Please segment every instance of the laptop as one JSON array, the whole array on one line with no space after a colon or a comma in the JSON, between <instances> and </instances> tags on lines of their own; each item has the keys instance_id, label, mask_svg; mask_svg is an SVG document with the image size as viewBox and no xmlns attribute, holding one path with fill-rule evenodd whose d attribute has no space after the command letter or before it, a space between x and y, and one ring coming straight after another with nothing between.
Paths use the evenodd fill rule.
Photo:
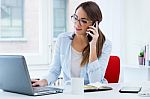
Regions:
<instances>
[{"instance_id":1,"label":"laptop","mask_svg":"<svg viewBox=\"0 0 150 99\"><path fill-rule=\"evenodd\" d=\"M62 93L63 91L63 89L50 86L42 87L32 87L32 85L28 70L24 56L20 55L0 55L0 89L4 90L5 91L17 93L28 95L36 96L43 95L54 94L58 93Z\"/></svg>"}]
</instances>

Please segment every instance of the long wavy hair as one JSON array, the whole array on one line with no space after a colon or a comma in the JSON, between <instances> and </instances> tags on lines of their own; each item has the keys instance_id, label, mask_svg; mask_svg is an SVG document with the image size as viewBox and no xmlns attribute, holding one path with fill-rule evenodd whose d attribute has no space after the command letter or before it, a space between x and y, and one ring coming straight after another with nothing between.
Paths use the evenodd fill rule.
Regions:
<instances>
[{"instance_id":1,"label":"long wavy hair","mask_svg":"<svg viewBox=\"0 0 150 99\"><path fill-rule=\"evenodd\" d=\"M82 7L82 8L86 13L89 19L94 23L91 24L93 24L97 21L98 21L98 25L102 20L102 15L101 11L99 7L96 3L91 1L86 1L88 2L84 2L79 5L76 9L75 12L75 14L77 10L81 7ZM99 36L97 41L96 48L97 57L100 57L102 52L102 48L105 41L105 37L101 30L100 29L99 27L98 30ZM84 49L82 53L82 60L80 65L81 67L84 66L84 65L89 63L90 46L89 43Z\"/></svg>"}]
</instances>

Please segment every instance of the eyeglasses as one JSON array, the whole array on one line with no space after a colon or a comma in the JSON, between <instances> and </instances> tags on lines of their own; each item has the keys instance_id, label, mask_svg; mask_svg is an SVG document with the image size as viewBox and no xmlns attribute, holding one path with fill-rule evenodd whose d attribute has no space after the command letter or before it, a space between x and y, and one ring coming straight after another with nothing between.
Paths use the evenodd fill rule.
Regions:
<instances>
[{"instance_id":1,"label":"eyeglasses","mask_svg":"<svg viewBox=\"0 0 150 99\"><path fill-rule=\"evenodd\" d=\"M78 19L78 16L75 14L71 16L72 21L75 23L77 23L78 20L80 22L78 23L82 26L87 24L88 23L93 22L85 18Z\"/></svg>"}]
</instances>

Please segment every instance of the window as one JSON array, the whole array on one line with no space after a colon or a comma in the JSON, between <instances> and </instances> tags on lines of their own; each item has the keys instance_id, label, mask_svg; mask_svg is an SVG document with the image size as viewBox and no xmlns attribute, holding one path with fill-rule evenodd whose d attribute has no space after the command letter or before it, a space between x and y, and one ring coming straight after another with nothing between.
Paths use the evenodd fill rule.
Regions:
<instances>
[{"instance_id":1,"label":"window","mask_svg":"<svg viewBox=\"0 0 150 99\"><path fill-rule=\"evenodd\" d=\"M23 7L24 3L23 0L1 0L0 11L1 9L0 14L0 39L16 38L24 38L23 27Z\"/></svg>"},{"instance_id":2,"label":"window","mask_svg":"<svg viewBox=\"0 0 150 99\"><path fill-rule=\"evenodd\" d=\"M1 6L0 10L1 15L0 16L1 23L3 23L3 19L5 19L8 23L6 23L9 25L0 24L0 27L5 27L5 28L0 28L0 53L2 55L11 55L16 54L14 55L20 54L25 56L26 60L29 65L46 64L50 63L49 62L49 52L48 43L49 39L47 35L48 35L48 29L52 26L48 26L47 23L47 16L49 12L47 11L49 6L48 4L52 4L51 3L52 0L0 0L1 5L11 5L11 9L15 9L10 15L11 16L4 17L4 14L8 14L9 15L9 12L5 13L2 11L7 11L5 7ZM2 35L1 31L5 30L3 29L7 30L6 31L4 35L4 31ZM5 29L7 26L8 29ZM25 36L25 40L23 39ZM8 24L9 22L11 23L9 24ZM52 16L51 14L50 17ZM24 2L24 6L23 4Z\"/></svg>"},{"instance_id":3,"label":"window","mask_svg":"<svg viewBox=\"0 0 150 99\"><path fill-rule=\"evenodd\" d=\"M53 19L54 17L53 25L54 23L53 28L54 32L53 37L56 38L57 38L57 36L61 33L66 31L66 4L67 0L53 0Z\"/></svg>"}]
</instances>

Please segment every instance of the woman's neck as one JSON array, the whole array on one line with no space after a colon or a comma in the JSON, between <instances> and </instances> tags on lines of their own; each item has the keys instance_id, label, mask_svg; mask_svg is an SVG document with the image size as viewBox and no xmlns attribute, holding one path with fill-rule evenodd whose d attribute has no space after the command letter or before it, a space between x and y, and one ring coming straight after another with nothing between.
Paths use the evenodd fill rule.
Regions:
<instances>
[{"instance_id":1,"label":"woman's neck","mask_svg":"<svg viewBox=\"0 0 150 99\"><path fill-rule=\"evenodd\" d=\"M76 50L80 52L82 52L87 45L88 45L88 41L86 37L83 35L78 35L76 34L73 39L72 43L72 47Z\"/></svg>"},{"instance_id":2,"label":"woman's neck","mask_svg":"<svg viewBox=\"0 0 150 99\"><path fill-rule=\"evenodd\" d=\"M83 43L87 43L87 37L84 35L80 35L76 34L74 38L75 40L80 42Z\"/></svg>"}]
</instances>

